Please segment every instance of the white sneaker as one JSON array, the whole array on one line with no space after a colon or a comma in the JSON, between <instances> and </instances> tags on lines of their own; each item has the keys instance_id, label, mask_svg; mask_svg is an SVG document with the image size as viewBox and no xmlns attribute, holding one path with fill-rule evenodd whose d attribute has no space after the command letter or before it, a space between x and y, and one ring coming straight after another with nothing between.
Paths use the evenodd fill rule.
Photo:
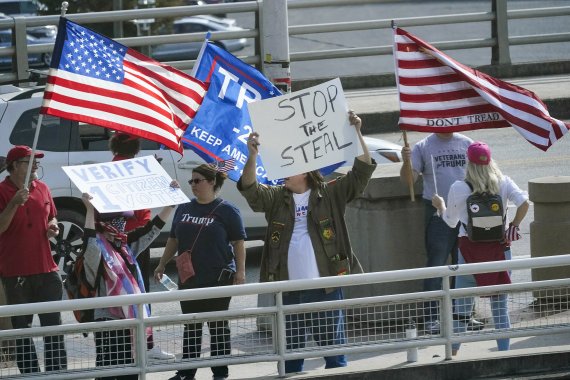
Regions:
<instances>
[{"instance_id":1,"label":"white sneaker","mask_svg":"<svg viewBox=\"0 0 570 380\"><path fill-rule=\"evenodd\" d=\"M147 351L147 359L164 360L174 360L176 355L163 351L159 346L155 345L152 349L148 350Z\"/></svg>"},{"instance_id":2,"label":"white sneaker","mask_svg":"<svg viewBox=\"0 0 570 380\"><path fill-rule=\"evenodd\" d=\"M425 331L430 334L439 334L440 332L440 322L437 320L433 320L435 321L430 321L425 323L424 326L424 331Z\"/></svg>"}]
</instances>

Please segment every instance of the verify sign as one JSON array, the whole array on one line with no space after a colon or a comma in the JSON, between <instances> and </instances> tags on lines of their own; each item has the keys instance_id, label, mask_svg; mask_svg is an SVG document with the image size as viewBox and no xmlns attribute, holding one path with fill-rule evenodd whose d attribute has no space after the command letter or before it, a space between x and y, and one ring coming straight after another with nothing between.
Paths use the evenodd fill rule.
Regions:
<instances>
[{"instance_id":1,"label":"verify sign","mask_svg":"<svg viewBox=\"0 0 570 380\"><path fill-rule=\"evenodd\" d=\"M250 103L248 107L254 130L260 134L260 152L270 180L283 178L318 169L345 161L349 161L362 153L355 129L349 125L347 113L348 109L340 81L337 77L331 81L303 90L273 98Z\"/></svg>"},{"instance_id":2,"label":"verify sign","mask_svg":"<svg viewBox=\"0 0 570 380\"><path fill-rule=\"evenodd\" d=\"M94 206L100 213L126 211L160 207L189 202L189 200L181 190L170 187L172 180L153 156L147 156L130 159L103 163L62 167L64 171L82 193L88 193L93 197L92 202Z\"/></svg>"}]
</instances>

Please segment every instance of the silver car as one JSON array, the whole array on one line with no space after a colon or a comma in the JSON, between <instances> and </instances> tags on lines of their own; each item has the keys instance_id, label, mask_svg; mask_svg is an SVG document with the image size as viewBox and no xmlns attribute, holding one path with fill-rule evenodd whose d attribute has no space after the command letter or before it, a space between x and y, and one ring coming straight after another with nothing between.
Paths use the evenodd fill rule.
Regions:
<instances>
[{"instance_id":1,"label":"silver car","mask_svg":"<svg viewBox=\"0 0 570 380\"><path fill-rule=\"evenodd\" d=\"M174 21L173 26L173 33L175 34L225 31L238 31L244 29L235 25L235 20L210 16L195 16L182 18ZM197 58L203 42L184 42L182 43L176 43L159 45L152 50L151 56L158 61L169 61L192 60ZM214 41L215 44L230 52L235 52L243 49L247 44L247 38Z\"/></svg>"}]
</instances>

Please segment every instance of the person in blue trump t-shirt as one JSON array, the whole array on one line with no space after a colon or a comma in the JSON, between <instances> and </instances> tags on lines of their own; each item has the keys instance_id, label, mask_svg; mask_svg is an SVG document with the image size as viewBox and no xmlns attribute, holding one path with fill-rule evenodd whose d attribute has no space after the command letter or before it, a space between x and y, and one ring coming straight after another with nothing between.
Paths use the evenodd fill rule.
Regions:
<instances>
[{"instance_id":1,"label":"person in blue trump t-shirt","mask_svg":"<svg viewBox=\"0 0 570 380\"><path fill-rule=\"evenodd\" d=\"M227 177L225 173L217 171L216 166L203 164L193 170L190 182L195 197L191 202L180 205L176 211L163 255L154 273L155 279L161 280L166 265L178 251L178 261L182 255L189 255L194 274L184 281L179 281L179 289L203 288L245 283L245 231L239 210L228 202L217 197L218 193ZM229 324L227 320L208 322L211 342L211 356L225 356L231 353ZM203 323L185 323L183 342L183 359L200 357ZM225 310L229 308L231 297L224 297L215 299L180 301L182 312L186 314ZM178 370L170 380L194 379L197 369ZM227 366L211 367L215 379L226 379L229 373Z\"/></svg>"}]
</instances>

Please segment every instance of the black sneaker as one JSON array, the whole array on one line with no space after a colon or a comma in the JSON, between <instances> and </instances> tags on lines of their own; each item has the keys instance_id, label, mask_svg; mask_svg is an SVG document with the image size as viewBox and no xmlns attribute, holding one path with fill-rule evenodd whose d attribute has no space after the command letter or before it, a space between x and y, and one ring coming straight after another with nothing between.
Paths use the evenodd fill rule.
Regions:
<instances>
[{"instance_id":1,"label":"black sneaker","mask_svg":"<svg viewBox=\"0 0 570 380\"><path fill-rule=\"evenodd\" d=\"M179 371L177 371L176 375L170 378L169 380L195 380L195 378L184 374Z\"/></svg>"},{"instance_id":2,"label":"black sneaker","mask_svg":"<svg viewBox=\"0 0 570 380\"><path fill-rule=\"evenodd\" d=\"M479 331L481 330L485 327L485 323L477 320L476 319L472 317L468 322L467 325L467 329L470 331Z\"/></svg>"}]
</instances>

